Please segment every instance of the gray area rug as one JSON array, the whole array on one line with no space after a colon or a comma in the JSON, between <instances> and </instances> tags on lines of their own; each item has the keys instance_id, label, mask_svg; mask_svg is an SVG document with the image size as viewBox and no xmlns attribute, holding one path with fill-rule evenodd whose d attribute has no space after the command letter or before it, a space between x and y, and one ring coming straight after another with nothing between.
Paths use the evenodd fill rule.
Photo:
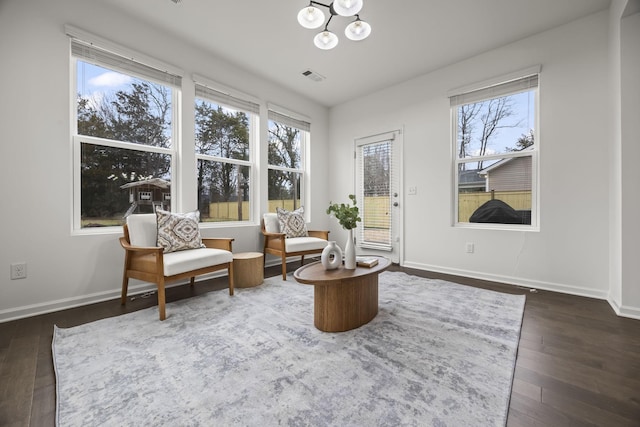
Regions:
<instances>
[{"instance_id":1,"label":"gray area rug","mask_svg":"<svg viewBox=\"0 0 640 427\"><path fill-rule=\"evenodd\" d=\"M504 426L506 421L525 299L523 295L510 295L394 272L383 272L379 280L379 313L375 319L358 329L341 333L324 333L313 327L313 287L271 277L257 288L237 289L233 298L224 290L168 304L169 317L163 323L158 320L156 307L71 328L54 328L53 354L57 383L57 424L61 426L277 426Z\"/></svg>"}]
</instances>

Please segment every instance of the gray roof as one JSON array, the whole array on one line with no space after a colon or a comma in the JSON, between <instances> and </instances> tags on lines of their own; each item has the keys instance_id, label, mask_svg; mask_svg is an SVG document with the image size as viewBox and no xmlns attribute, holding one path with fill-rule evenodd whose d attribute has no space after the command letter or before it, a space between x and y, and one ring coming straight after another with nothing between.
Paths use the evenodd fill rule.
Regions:
<instances>
[{"instance_id":1,"label":"gray roof","mask_svg":"<svg viewBox=\"0 0 640 427\"><path fill-rule=\"evenodd\" d=\"M479 175L481 171L477 169L473 170L465 170L459 172L458 181L459 185L485 185L486 181L485 178Z\"/></svg>"},{"instance_id":2,"label":"gray roof","mask_svg":"<svg viewBox=\"0 0 640 427\"><path fill-rule=\"evenodd\" d=\"M171 182L160 178L152 178L144 180L127 183L119 187L122 189L148 185L158 187L164 189L170 188Z\"/></svg>"}]
</instances>

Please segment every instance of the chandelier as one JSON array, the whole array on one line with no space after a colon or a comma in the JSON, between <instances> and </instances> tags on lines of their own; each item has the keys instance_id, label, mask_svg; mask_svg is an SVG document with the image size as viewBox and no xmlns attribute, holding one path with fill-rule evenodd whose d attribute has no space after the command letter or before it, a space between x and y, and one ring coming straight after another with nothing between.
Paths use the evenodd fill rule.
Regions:
<instances>
[{"instance_id":1,"label":"chandelier","mask_svg":"<svg viewBox=\"0 0 640 427\"><path fill-rule=\"evenodd\" d=\"M346 26L345 33L346 37L351 40L358 41L367 38L371 32L371 27L368 23L361 20L358 14L363 5L363 0L335 0L329 5L314 1L310 1L309 5L298 12L297 20L304 27L310 29L320 28L325 21L325 15L323 11L315 6L322 6L329 10L330 15L324 26L324 29L314 37L314 42L315 46L321 49L326 50L334 48L338 44L339 40L335 33L329 31L328 26L334 16L338 15L347 17L354 16L356 19Z\"/></svg>"}]
</instances>

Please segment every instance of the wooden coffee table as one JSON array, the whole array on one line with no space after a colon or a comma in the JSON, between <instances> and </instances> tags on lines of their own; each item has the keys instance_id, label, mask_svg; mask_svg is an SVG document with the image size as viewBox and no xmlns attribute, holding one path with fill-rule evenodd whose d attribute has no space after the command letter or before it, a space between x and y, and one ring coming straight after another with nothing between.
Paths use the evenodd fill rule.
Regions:
<instances>
[{"instance_id":1,"label":"wooden coffee table","mask_svg":"<svg viewBox=\"0 0 640 427\"><path fill-rule=\"evenodd\" d=\"M378 314L378 274L387 269L391 263L387 258L379 257L379 263L372 267L358 267L354 270L347 270L342 266L334 270L325 270L320 262L315 262L304 266L295 271L294 278L301 283L314 285L314 326L320 330L327 332L341 332L357 328L369 322Z\"/></svg>"}]
</instances>

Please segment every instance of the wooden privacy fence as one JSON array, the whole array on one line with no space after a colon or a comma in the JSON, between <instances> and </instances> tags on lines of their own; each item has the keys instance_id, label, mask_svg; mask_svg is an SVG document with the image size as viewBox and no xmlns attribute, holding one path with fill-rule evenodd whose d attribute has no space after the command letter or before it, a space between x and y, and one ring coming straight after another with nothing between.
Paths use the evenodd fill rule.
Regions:
<instances>
[{"instance_id":1,"label":"wooden privacy fence","mask_svg":"<svg viewBox=\"0 0 640 427\"><path fill-rule=\"evenodd\" d=\"M391 218L389 210L390 210L390 203L389 196L374 196L370 197L364 197L364 208L360 205L360 216L364 218L364 229L383 229L388 230L390 227L390 222Z\"/></svg>"},{"instance_id":2,"label":"wooden privacy fence","mask_svg":"<svg viewBox=\"0 0 640 427\"><path fill-rule=\"evenodd\" d=\"M241 202L218 202L209 204L209 217L202 217L202 221L233 221L246 220L250 218L250 201L243 201ZM268 212L275 212L277 207L291 211L294 210L294 200L291 199L287 200L269 200ZM300 207L300 200L296 200L295 208ZM240 211L242 216L239 215Z\"/></svg>"},{"instance_id":3,"label":"wooden privacy fence","mask_svg":"<svg viewBox=\"0 0 640 427\"><path fill-rule=\"evenodd\" d=\"M390 218L389 214L390 204L388 196L376 196L374 197L365 197L364 203L359 203L361 217L364 216L364 226L368 229L390 229ZM209 218L203 218L203 221L236 221L240 220L239 213L241 209L243 219L247 220L250 216L248 200L240 203L236 202L227 202L209 203ZM469 193L460 193L458 197L458 217L460 222L468 222L469 218L478 207L490 200L492 196L492 192L471 192ZM495 199L502 200L516 210L531 210L531 191L497 191L493 193ZM277 207L291 211L294 207L294 200L269 200L268 212L275 212ZM295 208L300 207L300 200L296 200Z\"/></svg>"},{"instance_id":4,"label":"wooden privacy fence","mask_svg":"<svg viewBox=\"0 0 640 427\"><path fill-rule=\"evenodd\" d=\"M458 198L458 218L459 222L467 222L476 209L486 202L492 199L492 192L471 192L469 193L459 193ZM494 191L494 198L503 201L516 210L531 210L531 191Z\"/></svg>"},{"instance_id":5,"label":"wooden privacy fence","mask_svg":"<svg viewBox=\"0 0 640 427\"><path fill-rule=\"evenodd\" d=\"M250 216L250 208L249 201L244 201L240 203L236 202L218 202L209 204L209 218L203 217L202 221L236 221L240 220L239 212L242 212L242 219L247 220ZM367 216L364 224L366 228L389 229L389 225L390 217L388 213L389 207L389 196L381 196L379 197L366 197L364 203L364 212L374 213L375 212L380 213L376 215L371 214ZM277 207L287 210L294 210L294 200L270 200L268 203L268 212L275 212ZM296 200L295 208L300 207L300 200ZM363 206L359 204L361 215L363 214Z\"/></svg>"}]
</instances>

